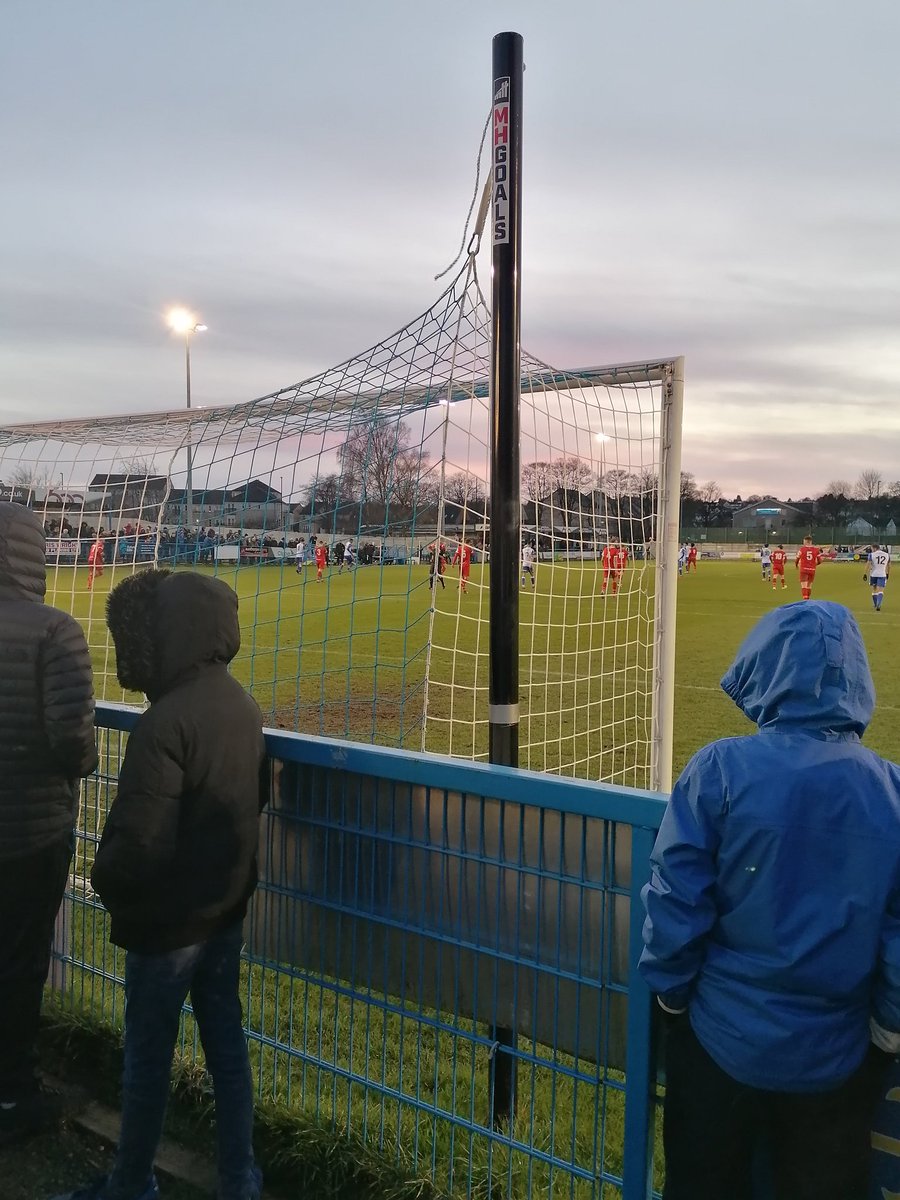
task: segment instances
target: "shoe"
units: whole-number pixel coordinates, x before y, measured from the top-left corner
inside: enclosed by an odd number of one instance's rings
[[[255,1164],[252,1170],[252,1178],[251,1190],[248,1196],[247,1200],[261,1200],[263,1183],[263,1175],[261,1169]]]
[[[95,1180],[93,1184],[73,1191],[57,1195],[51,1200],[105,1200],[107,1194],[105,1190],[108,1182],[108,1176],[104,1175]],[[133,1200],[162,1200],[155,1176],[151,1176],[150,1182],[147,1188],[133,1198]],[[257,1200],[261,1193],[257,1192],[252,1200]]]
[[[0,1106],[0,1146],[11,1144],[52,1129],[58,1124],[63,1114],[63,1099],[56,1093],[40,1088],[20,1100],[10,1104]]]

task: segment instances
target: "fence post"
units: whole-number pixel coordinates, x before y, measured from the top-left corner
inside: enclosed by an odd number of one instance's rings
[[[62,993],[66,990],[68,973],[68,961],[71,955],[71,944],[73,901],[71,890],[72,881],[71,873],[55,920],[51,952],[50,968],[48,980],[53,990]]]
[[[626,1061],[625,1127],[622,1200],[647,1200],[652,1194],[654,1147],[656,1060],[652,1036],[653,997],[638,973],[637,966],[643,946],[642,932],[644,917],[641,889],[650,878],[650,856],[656,835],[655,830],[634,826],[632,830],[629,947],[628,1004]]]

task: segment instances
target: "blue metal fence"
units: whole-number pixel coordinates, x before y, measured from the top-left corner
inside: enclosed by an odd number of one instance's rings
[[[665,801],[653,794],[335,740],[269,732],[273,792],[261,829],[260,884],[248,917],[243,1001],[259,1096],[365,1139],[376,1149],[454,1196],[647,1199],[654,1170],[655,1110],[650,997],[635,973],[643,917],[639,896]],[[114,1023],[122,1022],[124,955],[107,940],[107,918],[89,888],[90,868],[135,710],[99,705],[100,771],[85,785],[73,878],[54,978],[66,1005]],[[498,1055],[507,1055],[516,1081],[514,1118],[496,1127],[491,1119]],[[183,1023],[181,1053],[190,1060],[203,1059],[188,1006]],[[498,1026],[516,1033],[512,1047],[494,1037]]]

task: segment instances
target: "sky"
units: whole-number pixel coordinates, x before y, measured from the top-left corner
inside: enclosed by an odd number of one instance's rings
[[[813,495],[870,467],[900,479],[900,106],[896,70],[900,7],[895,0],[681,0],[546,0],[300,4],[293,0],[153,0],[6,0],[0,55],[0,422],[176,408],[184,401],[183,358],[162,316],[174,302],[189,305],[210,328],[194,342],[192,382],[196,405],[230,404],[281,389],[362,350],[426,309],[441,291],[433,277],[455,256],[473,189],[476,154],[490,99],[492,35],[508,28],[523,34],[525,49],[522,341],[535,356],[563,368],[686,355],[683,467],[703,482],[714,478],[727,494]]]

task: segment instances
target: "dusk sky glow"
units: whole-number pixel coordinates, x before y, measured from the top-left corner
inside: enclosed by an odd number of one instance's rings
[[[544,361],[565,368],[686,355],[684,468],[733,492],[804,496],[871,466],[900,480],[900,129],[895,58],[900,28],[897,0],[760,0],[750,7],[707,0],[520,1],[301,5],[285,0],[181,0],[134,6],[115,0],[7,0],[0,54],[5,218],[0,227],[0,421],[176,408],[183,402],[183,356],[164,314],[182,304],[210,327],[193,350],[195,404],[233,403],[276,391],[364,349],[428,308],[442,288],[433,278],[455,255],[473,188],[476,152],[490,99],[491,37],[503,29],[517,29],[525,41],[523,344]]]

